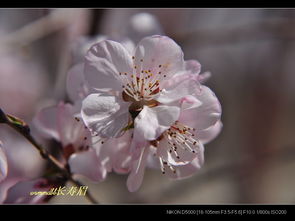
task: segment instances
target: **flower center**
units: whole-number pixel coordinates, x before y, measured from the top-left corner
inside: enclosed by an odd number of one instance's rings
[[[192,128],[184,125],[178,121],[176,121],[171,127],[162,134],[155,140],[151,141],[150,142],[151,145],[157,148],[160,141],[165,139],[167,141],[169,149],[169,153],[173,152],[178,159],[179,159],[179,157],[177,151],[180,148],[186,151],[188,150],[189,151],[193,153],[196,153],[197,147],[199,143],[198,139],[194,138],[195,134],[194,135],[195,128]]]
[[[161,91],[160,86],[161,82],[167,75],[162,73],[166,71],[167,65],[157,65],[159,66],[153,65],[152,70],[143,70],[143,59],[140,59],[139,66],[134,65],[132,74],[128,73],[124,73],[120,72],[119,75],[122,81],[123,93],[122,91],[123,100],[134,102],[130,110],[136,111],[140,110],[145,105],[152,107],[157,106],[157,102],[155,100],[155,96]],[[132,57],[133,61],[135,58],[133,55]]]
[[[195,128],[188,127],[177,121],[176,120],[175,124],[170,127],[164,134],[168,142],[169,146],[169,151],[170,153],[174,152],[174,153],[179,160],[179,158],[177,152],[177,148],[181,148],[185,150],[191,151],[192,153],[196,153],[196,147],[199,143],[198,139],[194,138],[195,134],[194,135]]]
[[[198,152],[199,140],[193,137],[196,135],[194,134],[195,128],[193,128],[186,126],[178,121],[176,121],[171,127],[159,136],[156,140],[150,141],[150,144],[156,148],[158,147],[160,141],[165,142],[166,142],[168,146],[167,151],[171,154],[175,156],[178,160],[182,161],[182,160],[178,153],[180,149],[184,150],[185,151],[189,151],[193,154],[197,154]],[[162,156],[159,156],[159,159],[161,167],[162,173],[165,174],[165,170],[168,169],[172,171],[174,173],[176,173],[176,170],[173,165],[172,165],[163,159]]]

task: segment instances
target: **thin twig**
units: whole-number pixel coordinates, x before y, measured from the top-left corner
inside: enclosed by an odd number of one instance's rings
[[[7,114],[5,114],[0,108],[0,123],[4,123],[6,124],[15,130],[27,139],[39,152],[42,157],[46,160],[47,160],[59,170],[65,177],[77,186],[79,187],[84,186],[80,181],[74,179],[68,169],[67,170],[63,164],[62,164],[35,140],[31,135],[30,130],[28,126],[25,122],[18,118],[14,116]],[[89,201],[95,204],[99,204],[99,202],[87,191],[85,196],[86,196]]]

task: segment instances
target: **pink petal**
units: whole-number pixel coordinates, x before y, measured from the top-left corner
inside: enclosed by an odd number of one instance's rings
[[[157,150],[156,148],[152,147],[150,148],[150,152],[147,159],[147,167],[154,169],[160,169],[160,164],[159,159],[156,154]]]
[[[194,60],[189,60],[185,61],[185,69],[190,72],[197,75],[200,73],[201,69],[201,65],[198,61]]]
[[[136,66],[142,70],[150,70],[151,72],[156,74],[160,71],[163,75],[165,74],[168,78],[180,71],[184,70],[184,66],[183,53],[181,49],[173,40],[168,37],[164,36],[154,35],[154,36],[143,38],[139,43],[136,48],[135,53],[135,58],[134,62]]]
[[[70,69],[67,76],[66,89],[67,87],[67,93],[69,97],[72,101],[75,101],[81,99],[85,97],[89,94],[89,90],[86,84],[84,76],[84,63],[80,63],[78,64],[77,64]]]
[[[134,161],[131,170],[131,172],[128,177],[127,182],[128,191],[133,192],[137,191],[141,184],[142,183],[146,165],[147,159],[149,152],[149,148],[146,147],[141,149],[141,153],[139,156],[139,158]]]
[[[202,102],[198,100],[195,96],[191,95],[188,95],[184,97],[180,100],[181,108],[183,110],[184,110],[192,108],[196,108],[202,105]]]
[[[197,79],[197,76],[192,74],[180,74],[175,76],[163,83],[162,87],[162,91],[156,99],[158,101],[161,103],[165,104],[173,102],[178,100],[188,95],[190,95],[196,92],[200,87],[200,85]]]
[[[2,144],[0,140],[0,182],[4,180],[6,178],[8,171],[7,159],[3,149],[2,148]]]
[[[139,139],[143,138],[147,140],[154,140],[158,138],[165,130],[169,129],[172,124],[178,119],[180,111],[180,108],[179,108],[175,106],[166,106],[162,105],[156,107],[150,108],[146,106],[145,105],[143,109],[140,113],[135,119],[135,122],[134,137]]]
[[[129,103],[122,100],[117,97],[113,96],[96,94],[91,94],[83,100],[81,114],[84,121],[87,127],[96,132],[100,135],[104,137],[120,137],[123,133],[122,129],[128,125],[129,115],[130,115],[128,111]]]
[[[61,102],[62,103],[59,103],[57,107],[58,111],[57,122],[58,130],[62,144],[64,147],[70,144],[74,145],[75,149],[81,146],[85,146],[88,144],[88,140],[90,137],[90,132],[87,130],[85,130],[83,122],[79,121],[79,123],[75,118],[75,111],[77,111],[73,108],[75,107],[70,104],[65,104]],[[88,137],[85,142],[84,137]]]
[[[60,136],[58,132],[57,121],[58,110],[57,110],[56,106],[52,106],[52,107],[45,108],[43,109],[38,113],[36,115],[33,120],[34,124],[38,130],[38,132],[46,138],[53,138],[57,140],[58,141],[60,140]]]
[[[87,53],[85,57],[85,78],[89,85],[94,88],[98,91],[107,91],[111,90],[120,91],[122,90],[122,80],[119,73],[128,73],[129,75],[133,73],[133,64],[131,56],[125,48],[119,43],[110,40],[106,40],[98,43],[92,46]]]
[[[9,189],[19,182],[20,180],[21,182],[22,178],[16,177],[12,178],[7,178],[1,182],[0,183],[0,204],[1,204],[6,200]]]
[[[185,70],[188,72],[196,75],[198,80],[200,83],[204,83],[206,81],[211,77],[211,73],[209,72],[205,72],[201,74],[200,73],[201,69],[201,65],[198,61],[194,60],[187,60],[189,61],[185,61]]]
[[[99,159],[94,150],[90,150],[88,151],[81,152],[73,154],[72,154],[69,160],[70,169],[72,173],[77,174],[83,175],[96,182],[102,181],[106,177],[106,173],[107,171],[103,168]]]
[[[188,126],[195,128],[198,134],[198,131],[203,130],[211,126],[212,126],[220,119],[221,115],[221,106],[217,98],[213,92],[207,87],[206,86],[202,86],[201,88],[201,92],[195,96],[203,104],[195,108],[186,109],[182,111],[179,118],[179,122]]]
[[[103,163],[106,168],[109,173],[113,170],[118,173],[125,173],[129,172],[130,168],[131,155],[130,154],[129,150],[132,137],[132,132],[128,129],[121,137],[115,138],[111,138],[106,141],[102,144],[100,142],[94,145],[96,152],[100,159]]]
[[[4,203],[12,204],[10,203],[25,204],[35,204],[43,202],[41,201],[47,196],[45,195],[30,195],[31,192],[42,191],[49,191],[51,187],[50,186],[44,187],[36,187],[36,184],[41,182],[45,180],[46,179],[39,178],[41,179],[28,180],[19,182],[8,190],[7,198]]]
[[[175,173],[171,170],[167,168],[165,171],[167,176],[173,179],[181,179],[186,178],[191,176],[200,169],[204,162],[204,146],[201,144],[199,147],[199,151],[197,155],[195,157],[190,163],[175,165],[172,167],[175,169],[176,173]]]
[[[200,131],[198,134],[198,139],[204,144],[208,143],[214,139],[218,136],[223,126],[222,122],[220,121],[221,120],[217,121],[215,125],[212,126],[205,130]]]
[[[72,54],[73,58],[73,63],[77,63],[83,61],[86,53],[91,47],[93,45],[99,42],[107,39],[106,36],[102,35],[97,35],[92,37],[86,36],[82,36],[80,37],[76,40],[72,42],[71,49]]]
[[[203,84],[204,83],[211,77],[211,73],[209,72],[205,72],[201,74],[198,76],[198,78],[199,82]]]
[[[176,173],[172,173],[174,172],[168,170],[167,168],[166,172],[167,176],[168,176],[173,179],[182,179],[190,177],[196,173],[201,167],[201,165],[198,158],[196,158],[190,163],[185,165],[174,167],[176,169]]]
[[[185,149],[178,145],[177,146],[177,155],[173,150],[170,154],[169,150],[170,150],[169,146],[167,139],[163,138],[165,139],[160,140],[159,145],[157,149],[157,156],[162,158],[164,160],[172,165],[176,165],[175,166],[179,165],[183,165],[188,163],[189,162],[190,162],[198,156],[200,152],[200,149],[202,149],[202,144],[199,145],[201,146],[194,145],[190,145],[191,149],[192,149],[196,152],[194,153],[189,150]]]

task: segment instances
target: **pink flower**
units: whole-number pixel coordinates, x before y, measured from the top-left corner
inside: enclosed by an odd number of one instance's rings
[[[130,146],[132,141],[132,135],[133,131],[131,130],[127,130],[121,137],[117,138],[105,139],[107,140],[103,141],[97,145],[93,145],[99,158],[102,163],[107,171],[107,172],[111,172],[113,171],[117,173],[124,174],[129,172],[130,170],[131,156],[130,150]]]
[[[34,122],[42,135],[48,138],[53,138],[61,143],[63,150],[63,155],[70,167],[71,172],[75,174],[80,174],[85,176],[94,181],[100,181],[104,179],[106,175],[106,172],[99,159],[96,154],[95,150],[91,148],[92,142],[92,135],[79,118],[76,108],[70,104],[65,104],[61,102],[56,106],[43,109],[35,116]]]
[[[179,104],[175,102],[185,96],[194,92],[198,86],[198,80],[195,74],[182,74],[186,71],[182,51],[178,45],[170,38],[163,36],[153,36],[147,37],[140,41],[132,56],[120,43],[106,40],[92,46],[85,58],[84,71],[86,83],[97,93],[92,93],[83,100],[81,113],[83,121],[89,129],[96,132],[103,137],[119,137],[125,132],[127,127],[134,127],[135,133],[134,139],[155,140],[177,120],[179,116],[180,110]]]
[[[190,176],[201,167],[204,161],[204,148],[203,144],[209,142],[217,136],[221,129],[222,125],[220,120],[221,114],[221,107],[219,102],[214,93],[207,86],[201,86],[200,91],[198,90],[193,95],[189,95],[181,99],[181,111],[178,120],[165,131],[156,139],[145,144],[145,148],[141,148],[141,152],[139,156],[133,157],[132,168],[127,181],[128,190],[132,192],[137,190],[141,184],[143,177],[145,168],[148,163],[153,167],[157,166],[161,168],[163,174],[167,174],[171,178],[178,179]],[[158,158],[158,162],[152,159],[151,155]]]
[[[0,131],[1,140],[3,141],[3,145],[0,149],[0,173],[1,177],[0,184],[0,203],[3,203],[6,199],[8,195],[8,191],[15,185],[20,182],[29,180],[34,179],[39,176],[44,167],[44,161],[39,154],[31,145],[31,144],[18,135],[9,131],[2,127]],[[5,155],[2,154],[5,153]]]
[[[43,202],[51,196],[43,195],[35,195],[30,193],[33,192],[41,192],[45,191],[48,192],[51,188],[55,187],[54,185],[49,183],[47,179],[41,178],[37,178],[39,179],[28,180],[19,182],[8,190],[7,195],[7,197],[4,203],[11,204],[11,203],[24,204],[30,204],[45,203]]]

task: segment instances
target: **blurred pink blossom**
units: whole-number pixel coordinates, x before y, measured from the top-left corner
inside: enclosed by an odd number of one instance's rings
[[[18,135],[15,134],[9,131],[4,128],[1,128],[1,132],[0,134],[3,145],[0,150],[2,153],[4,152],[6,156],[6,166],[2,167],[5,176],[2,177],[2,181],[0,181],[0,203],[4,202],[7,196],[7,191],[16,184],[22,181],[28,181],[35,178],[39,177],[44,167],[44,162],[39,153],[39,152],[34,149],[31,144]],[[3,158],[0,155],[0,159]]]
[[[105,178],[106,172],[98,158],[94,149],[91,148],[92,142],[92,137],[90,133],[83,123],[79,119],[76,108],[72,105],[61,102],[56,106],[49,107],[43,109],[35,116],[34,121],[36,127],[43,136],[47,138],[52,138],[61,143],[64,161],[69,164],[71,172],[75,174],[80,174],[85,176],[94,181],[100,181]]]

